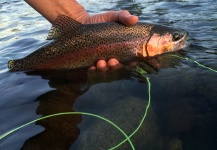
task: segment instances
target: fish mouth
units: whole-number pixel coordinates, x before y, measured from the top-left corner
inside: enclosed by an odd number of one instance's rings
[[[184,36],[178,40],[174,42],[175,45],[172,51],[176,51],[187,47],[191,44],[187,41],[187,39],[189,35],[190,34],[186,31],[185,30]]]

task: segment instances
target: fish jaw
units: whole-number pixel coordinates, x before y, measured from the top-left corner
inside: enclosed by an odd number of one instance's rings
[[[172,30],[162,34],[162,33],[155,32],[151,35],[150,39],[143,44],[142,53],[143,56],[145,57],[150,56],[154,56],[169,52],[177,51],[191,45],[186,41],[189,35],[187,31],[183,30]]]

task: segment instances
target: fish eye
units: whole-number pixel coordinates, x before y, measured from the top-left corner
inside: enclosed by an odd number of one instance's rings
[[[174,32],[173,35],[173,41],[178,41],[181,37],[181,36],[178,32]]]

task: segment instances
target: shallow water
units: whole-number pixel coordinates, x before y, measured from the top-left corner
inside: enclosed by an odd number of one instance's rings
[[[51,25],[35,11],[23,1],[13,0],[1,0],[0,5],[0,95],[0,135],[34,119],[59,112],[71,112],[80,111],[93,113],[106,117],[115,123],[129,135],[135,130],[142,118],[148,101],[148,85],[144,78],[133,78],[129,71],[124,69],[105,73],[95,72],[87,74],[85,70],[72,72],[52,73],[43,73],[25,72],[12,73],[7,71],[7,64],[8,60],[22,57],[30,53],[40,46],[47,44],[46,37]],[[202,150],[206,149],[213,150],[217,149],[217,73],[205,69],[190,61],[175,58],[170,55],[165,55],[149,61],[157,67],[158,71],[152,71],[147,75],[151,82],[151,105],[144,123],[131,139],[136,149],[165,149]],[[213,0],[206,1],[190,0],[149,0],[145,1],[139,0],[113,0],[107,1],[79,0],[91,14],[113,10],[127,9],[133,14],[138,15],[141,21],[152,22],[160,24],[182,28],[188,31],[190,35],[189,40],[191,46],[182,51],[183,55],[213,69],[217,69],[217,2]],[[83,115],[64,115],[43,120],[31,124],[7,136],[0,141],[0,149],[69,149],[73,150],[90,149],[107,149],[113,147],[123,140],[124,136],[113,126],[97,118]],[[131,149],[130,144],[126,142],[117,149]]]

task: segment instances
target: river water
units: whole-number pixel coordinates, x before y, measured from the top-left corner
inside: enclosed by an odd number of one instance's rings
[[[10,59],[20,58],[30,53],[39,47],[47,43],[46,37],[51,25],[39,14],[24,2],[19,0],[1,0],[0,5],[0,126],[0,135],[33,120],[44,116],[61,112],[87,112],[102,116],[110,120],[116,124],[128,135],[135,131],[144,115],[148,102],[148,83],[145,78],[133,76],[129,70],[121,69],[116,71],[87,73],[86,70],[57,73],[13,72],[8,72],[7,63]],[[151,86],[151,103],[146,117],[140,128],[130,139],[136,150],[150,149],[175,150],[217,150],[217,73],[198,65],[192,61],[180,59],[168,54],[149,60],[153,67],[145,66],[149,73],[146,75],[150,78]],[[217,69],[217,2],[213,0],[145,0],[101,0],[97,1],[91,0],[79,0],[89,13],[95,14],[111,10],[120,10],[125,9],[138,16],[141,21],[166,25],[186,29],[190,35],[188,40],[192,45],[179,52],[179,55],[190,58],[210,68]],[[32,123],[0,139],[0,149],[14,150],[19,149],[64,149],[77,150],[108,149],[113,147],[125,139],[124,135],[116,128],[107,122],[92,116],[78,114],[76,115],[63,115],[49,118]],[[127,141],[116,149],[133,149]]]

